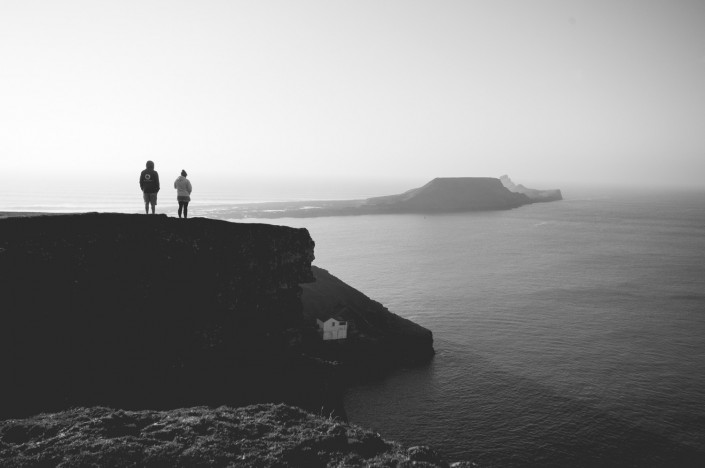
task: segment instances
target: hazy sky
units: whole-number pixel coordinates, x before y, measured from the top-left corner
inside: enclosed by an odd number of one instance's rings
[[[450,1],[439,0],[215,1],[0,0],[0,152],[4,177],[22,181],[39,174],[138,174],[147,159],[153,159],[163,177],[173,178],[184,167],[193,175],[307,177],[403,177],[424,180],[439,176],[496,176],[508,173],[518,182],[547,181],[619,181],[704,186],[705,170],[705,0],[580,0]]]

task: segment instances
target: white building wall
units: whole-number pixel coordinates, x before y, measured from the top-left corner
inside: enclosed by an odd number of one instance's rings
[[[339,322],[334,319],[329,319],[324,322],[317,319],[317,323],[320,331],[321,331],[323,340],[347,339],[347,322]]]

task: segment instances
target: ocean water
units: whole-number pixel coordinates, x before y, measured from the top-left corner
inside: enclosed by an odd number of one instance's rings
[[[440,215],[393,215],[267,220],[260,221],[307,228],[316,242],[316,263],[398,314],[433,330],[436,355],[430,364],[399,370],[380,380],[361,384],[346,390],[345,405],[350,421],[379,431],[384,437],[410,445],[432,445],[449,460],[475,460],[482,466],[705,466],[705,193],[600,193],[579,196],[564,192],[567,200],[504,211]],[[38,202],[47,211],[112,211],[94,197],[76,196]],[[139,212],[127,198],[116,203],[129,212]],[[231,203],[233,198],[214,196],[210,203]],[[32,197],[22,202],[32,207]]]
[[[705,342],[705,194],[621,194],[575,198],[506,211],[427,216],[409,215],[290,219],[267,221],[308,228],[316,243],[316,263],[388,307],[392,311],[433,330],[437,354],[429,365],[401,370],[384,379],[348,389],[344,402],[351,422],[376,429],[386,437],[408,444],[427,444],[439,449],[449,460],[473,460],[487,466],[705,466]]]

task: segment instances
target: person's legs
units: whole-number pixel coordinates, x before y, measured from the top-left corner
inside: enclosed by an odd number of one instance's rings
[[[182,213],[184,206],[184,202],[182,201],[178,201],[179,206],[178,211],[178,217],[180,218],[182,217]]]
[[[150,193],[150,198],[151,208],[152,214],[155,214],[155,209],[157,202],[157,195],[156,193],[152,193],[151,195]]]
[[[190,202],[183,202],[184,206],[183,212],[184,214],[184,218],[187,218],[188,212],[188,203]]]
[[[149,202],[145,202],[145,213],[148,214],[149,214]]]

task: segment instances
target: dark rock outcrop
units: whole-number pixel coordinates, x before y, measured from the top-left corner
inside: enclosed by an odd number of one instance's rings
[[[312,262],[314,243],[306,230],[260,224],[238,224],[202,218],[183,220],[159,215],[87,214],[0,218],[0,364],[5,398],[0,400],[0,419],[65,409],[74,406],[108,406],[126,409],[164,409],[202,405],[239,405],[263,402],[285,402],[312,409],[328,408],[343,416],[340,397],[340,370],[327,362],[311,313],[304,315],[301,284],[313,282]],[[335,314],[339,303],[349,305],[360,328],[353,342],[366,344],[340,357],[352,363],[374,354],[386,369],[402,352],[432,355],[431,332],[393,315],[375,302],[319,269],[319,284],[306,289],[315,299],[306,303],[322,314],[327,306]]]
[[[53,466],[168,467],[274,467],[405,466],[448,467],[437,452],[425,446],[406,448],[394,442],[386,441],[377,433],[284,405],[256,405],[242,408],[219,407],[214,409],[199,407],[160,412],[113,410],[101,407],[75,409],[53,414],[44,414],[25,419],[0,422],[0,458],[6,466],[20,467]],[[467,462],[453,466],[474,466]]]
[[[508,175],[502,175],[500,179],[503,186],[512,192],[522,194],[528,197],[534,202],[542,202],[559,201],[563,199],[561,191],[558,189],[541,190],[528,188],[521,184],[517,185],[510,179]]]
[[[21,217],[0,220],[0,277],[2,304],[0,319],[0,359],[5,397],[0,402],[0,417],[12,417],[74,406],[106,405],[127,408],[169,408],[199,404],[240,403],[262,400],[287,400],[302,382],[301,394],[308,392],[306,376],[294,374],[296,354],[290,351],[291,330],[303,323],[299,284],[314,280],[310,267],[315,246],[306,230],[278,226],[234,223],[198,218],[186,221],[153,215],[94,214]],[[292,391],[285,395],[276,390],[284,381]]]

